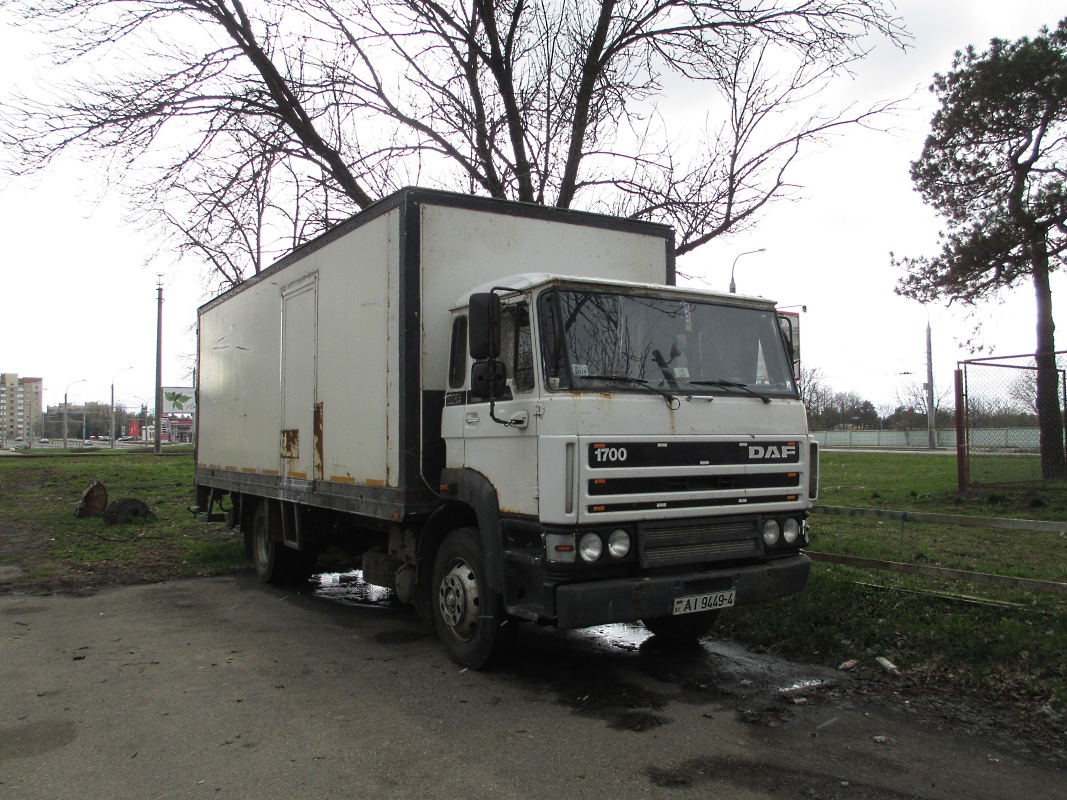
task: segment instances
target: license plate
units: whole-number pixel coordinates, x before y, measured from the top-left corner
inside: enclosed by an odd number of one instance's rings
[[[735,602],[735,593],[733,589],[724,591],[698,595],[687,596],[675,598],[673,608],[673,614],[676,615],[716,610],[733,606]]]

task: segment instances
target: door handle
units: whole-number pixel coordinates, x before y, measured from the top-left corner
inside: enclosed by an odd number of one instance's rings
[[[527,411],[521,411],[512,414],[509,420],[510,423],[510,427],[521,429],[527,428],[529,423],[529,415]]]
[[[477,425],[479,422],[479,414],[476,412],[467,412],[465,416],[465,423],[468,425]]]

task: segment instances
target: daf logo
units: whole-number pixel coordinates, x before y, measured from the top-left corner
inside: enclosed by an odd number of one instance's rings
[[[748,446],[748,456],[750,460],[759,459],[792,459],[797,453],[797,446],[791,443],[783,445],[770,445],[766,446],[752,445]]]

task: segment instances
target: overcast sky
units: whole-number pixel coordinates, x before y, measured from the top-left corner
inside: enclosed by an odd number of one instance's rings
[[[949,69],[954,51],[972,43],[982,51],[991,37],[1014,39],[1054,25],[1067,8],[1049,0],[897,0],[897,10],[915,41],[906,54],[883,43],[857,69],[856,79],[839,84],[824,94],[828,106],[910,97],[909,110],[891,121],[892,133],[854,129],[798,162],[788,179],[804,186],[797,201],[774,204],[754,231],[712,243],[679,260],[679,271],[702,278],[692,284],[725,291],[735,257],[738,292],[772,297],[783,306],[807,306],[801,319],[803,364],[820,370],[833,390],[854,392],[878,405],[892,404],[904,384],[925,382],[927,320],[933,330],[934,376],[938,392],[949,391],[956,362],[971,355],[960,344],[970,336],[971,324],[957,309],[927,308],[893,295],[900,273],[889,264],[889,254],[916,256],[936,253],[939,221],[912,190],[908,164],[919,155],[934,108],[928,86],[934,73]],[[3,234],[0,371],[44,378],[45,404],[59,403],[68,389],[71,402],[108,401],[113,381],[118,405],[152,404],[155,371],[156,285],[161,280],[164,294],[163,385],[188,385],[195,352],[196,307],[209,297],[196,269],[178,272],[166,257],[146,264],[155,248],[147,237],[123,223],[122,197],[114,190],[99,198],[102,173],[95,165],[64,162],[45,176],[0,186],[0,230]],[[999,355],[1033,352],[1035,336],[1034,298],[1030,284],[983,308],[983,343]],[[35,67],[26,54],[42,48],[19,31],[0,29],[0,93],[14,84],[29,90]],[[1057,274],[1052,283],[1060,348],[1067,346],[1067,278]]]

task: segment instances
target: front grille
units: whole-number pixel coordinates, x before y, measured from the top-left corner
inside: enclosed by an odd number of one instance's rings
[[[761,551],[759,538],[754,519],[729,522],[663,526],[645,525],[640,527],[638,535],[641,566],[649,568],[710,561],[743,559],[759,555]]]
[[[589,518],[626,520],[641,515],[650,521],[683,515],[690,519],[722,517],[736,519],[742,514],[778,513],[804,503],[802,486],[806,481],[806,450],[799,439],[780,437],[747,437],[740,439],[722,437],[666,438],[643,437],[617,440],[585,440],[579,451],[583,454],[579,464],[580,509]],[[712,557],[724,557],[710,551]]]

